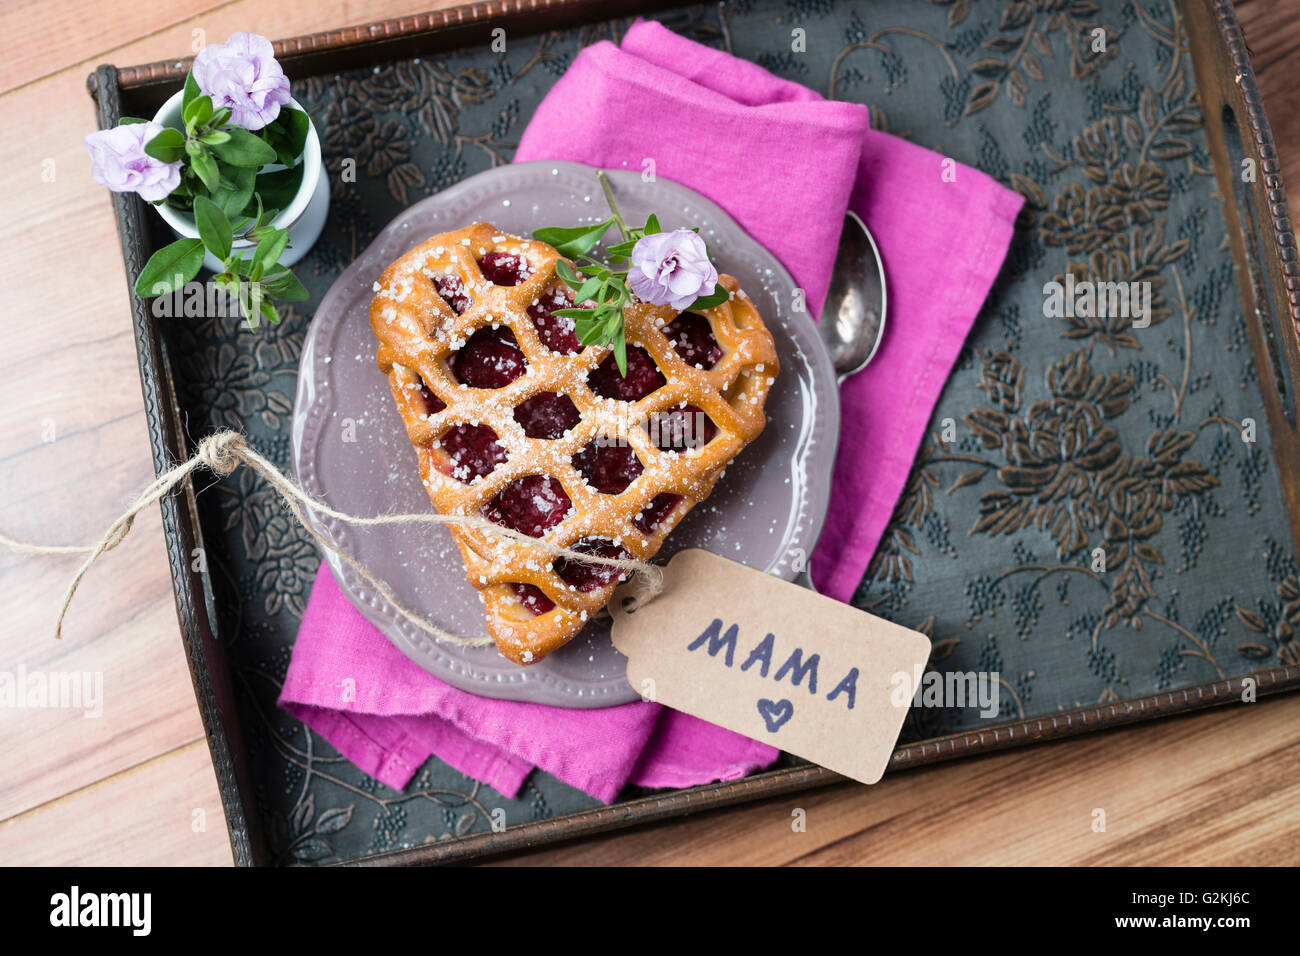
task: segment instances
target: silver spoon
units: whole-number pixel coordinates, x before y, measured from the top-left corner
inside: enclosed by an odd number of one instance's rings
[[[883,265],[874,239],[860,217],[850,211],[846,215],[828,292],[819,323],[819,328],[840,381],[864,368],[875,356],[883,336],[887,304],[886,288]]]
[[[862,369],[874,358],[883,337],[887,302],[884,272],[877,245],[860,217],[850,211],[846,215],[829,288],[819,323],[819,330],[828,350],[840,382]],[[805,558],[805,565],[794,582],[816,592],[808,566],[811,558]]]

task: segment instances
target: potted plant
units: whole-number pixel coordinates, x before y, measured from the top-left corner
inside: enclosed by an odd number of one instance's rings
[[[309,294],[288,267],[300,259],[318,238],[328,210],[329,190],[322,168],[319,137],[308,115],[290,95],[290,83],[273,54],[270,41],[256,34],[236,33],[223,44],[208,44],[196,57],[184,85],[151,119],[123,118],[117,127],[89,134],[84,142],[92,158],[92,177],[115,192],[135,192],[155,207],[179,239],[154,253],[137,278],[134,289],[139,296],[163,296],[178,291],[206,265],[217,287],[234,297],[252,329],[264,318],[280,321],[272,300],[303,301]]]

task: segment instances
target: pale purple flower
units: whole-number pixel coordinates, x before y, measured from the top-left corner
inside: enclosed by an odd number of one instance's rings
[[[651,304],[668,305],[679,310],[687,308],[698,298],[713,293],[718,279],[718,273],[708,257],[705,243],[694,231],[682,229],[669,233],[650,234],[637,241],[631,253],[632,265],[628,273],[628,286],[642,300]]]
[[[240,31],[230,36],[225,44],[209,44],[198,53],[191,71],[200,90],[211,98],[215,109],[230,107],[232,124],[250,130],[259,130],[277,119],[281,108],[290,103],[290,83],[274,56],[271,42],[263,36]]]
[[[136,192],[146,201],[155,202],[164,199],[181,183],[181,162],[164,163],[148,155],[143,147],[165,128],[157,122],[149,122],[129,124],[94,132],[84,137],[83,142],[92,159],[91,175],[95,181],[115,192]]]

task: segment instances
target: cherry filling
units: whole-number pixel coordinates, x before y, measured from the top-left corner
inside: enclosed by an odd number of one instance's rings
[[[508,458],[506,450],[499,442],[496,432],[486,425],[460,424],[448,430],[441,438],[439,443],[451,461],[450,475],[459,480],[468,483],[481,476],[489,473]]]
[[[534,615],[539,616],[552,610],[555,606],[542,590],[534,585],[522,583],[513,583],[511,586],[516,597],[524,607]]]
[[[571,509],[571,502],[559,481],[552,476],[530,475],[517,479],[505,487],[483,510],[483,515],[492,521],[532,537],[540,537],[548,530],[561,522]]]
[[[646,506],[633,520],[634,526],[644,533],[649,534],[660,524],[669,513],[675,509],[682,499],[679,495],[668,493],[663,493],[651,500]]]
[[[552,392],[542,392],[526,400],[514,409],[514,417],[528,438],[549,440],[559,438],[581,421],[580,413],[569,397]]]
[[[446,275],[437,277],[435,284],[437,292],[456,314],[462,314],[471,306],[472,301],[466,291],[463,283],[459,276],[453,275]]]
[[[723,353],[714,336],[711,326],[706,317],[694,312],[683,312],[661,329],[668,338],[677,354],[690,366],[698,366],[704,370],[712,369],[721,358]]]
[[[560,558],[555,561],[554,567],[557,574],[564,582],[581,592],[587,592],[610,585],[619,578],[622,572],[614,567]],[[571,546],[571,550],[607,558],[627,559],[630,555],[607,539],[582,539]]]
[[[576,334],[576,322],[572,318],[554,315],[554,310],[572,308],[574,304],[562,287],[556,287],[543,293],[535,304],[529,306],[527,311],[543,344],[551,351],[562,354],[571,354],[580,351],[581,345]]]
[[[494,329],[486,326],[476,330],[463,347],[455,354],[453,366],[458,381],[471,387],[493,389],[504,387],[525,373],[526,361],[511,330],[504,325]]]
[[[614,355],[610,353],[588,376],[588,385],[598,396],[625,401],[636,401],[663,386],[666,381],[648,353],[638,346],[629,346],[627,350],[627,376],[621,376]]]
[[[442,411],[446,406],[444,402],[428,388],[427,384],[421,381],[418,387],[418,393],[425,410],[425,414],[432,415]]]
[[[599,493],[606,494],[620,494],[643,470],[643,466],[630,445],[601,445],[594,440],[572,457],[572,464]]]
[[[479,268],[486,279],[496,285],[503,286],[512,286],[520,284],[532,275],[531,266],[523,256],[496,251],[485,253],[479,261]]]
[[[706,445],[717,433],[717,426],[707,414],[694,405],[683,405],[653,414],[647,425],[652,440],[659,449],[667,451],[681,451]]]

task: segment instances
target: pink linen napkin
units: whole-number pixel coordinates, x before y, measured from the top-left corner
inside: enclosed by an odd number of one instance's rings
[[[877,241],[885,268],[888,302],[885,338],[872,364],[841,387],[842,426],[828,518],[812,560],[812,577],[822,593],[849,602],[891,517],[943,385],[1006,254],[1023,197],[980,172],[959,164],[945,177],[944,156],[870,128],[866,106],[827,100],[802,85],[779,79],[757,65],[681,37],[656,22],[639,21],[630,28],[620,48],[603,41],[584,50],[539,107],[522,138],[515,160],[568,159],[608,168],[643,169],[653,159],[655,174],[689,186],[717,203],[788,268],[816,315],[824,299],[846,208],[860,215]]]
[[[567,159],[607,168],[645,169],[653,159],[655,174],[685,184],[716,202],[787,266],[815,313],[824,299],[846,208],[860,214],[879,242],[889,289],[888,332],[874,363],[842,386],[842,432],[826,529],[812,559],[813,576],[823,593],[849,601],[891,516],[941,388],[1003,260],[1022,198],[965,165],[944,178],[943,156],[869,128],[868,110],[862,105],[828,101],[753,64],[677,36],[657,23],[640,21],[629,30],[620,49],[605,41],[584,49],[538,108],[522,138],[516,160]],[[741,777],[774,761],[777,750],[676,711],[643,702],[586,712],[486,699],[453,689],[408,660],[351,607],[328,572],[317,575],[279,702],[367,773],[400,790],[430,754],[512,797],[534,765],[607,803],[627,784],[679,787]]]
[[[771,763],[779,753],[774,748],[659,705],[641,702],[590,711],[484,698],[452,688],[408,659],[352,606],[324,565],[309,598],[279,702],[284,709],[322,735],[361,770],[395,789],[403,789],[429,755],[513,798],[534,766],[609,804],[628,783],[648,787],[676,787],[739,778]]]

